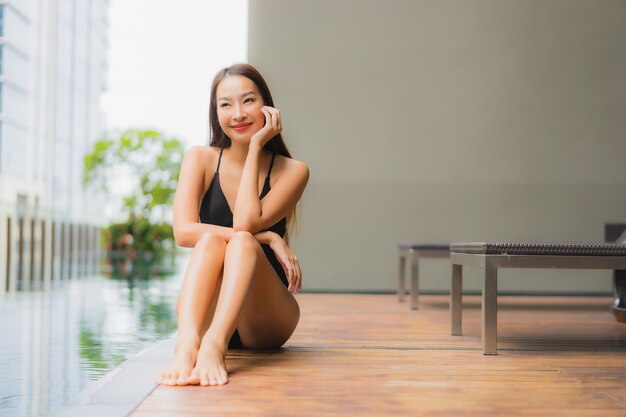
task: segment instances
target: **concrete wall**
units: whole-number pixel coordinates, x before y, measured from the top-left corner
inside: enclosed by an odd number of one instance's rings
[[[569,242],[602,242],[605,221],[626,221],[626,1],[622,0],[439,0],[319,0],[315,1],[249,0],[249,61],[265,75],[284,120],[284,133],[292,154],[310,165],[311,179],[303,200],[300,228],[294,245],[304,268],[305,288],[331,290],[392,290],[396,284],[396,243],[413,240],[429,242],[503,240]],[[612,286],[609,271],[502,271],[500,288],[505,291],[555,291],[608,292]],[[448,290],[450,264],[434,260],[424,265],[423,290]],[[479,289],[477,275],[470,274],[468,288]]]

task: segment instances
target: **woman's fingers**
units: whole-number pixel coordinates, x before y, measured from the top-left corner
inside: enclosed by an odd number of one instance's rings
[[[285,245],[283,248],[274,248],[275,253],[278,260],[286,274],[288,285],[288,291],[296,293],[301,289],[302,283],[302,273],[297,256]]]
[[[288,285],[288,291],[292,291],[294,287],[294,279],[293,268],[288,257],[287,257],[286,261],[283,261],[282,257],[278,257],[279,260],[287,277]]]
[[[261,109],[265,117],[265,124],[264,129],[270,130],[271,128],[272,130],[272,116],[267,107],[262,107],[262,109]]]
[[[274,111],[273,117],[273,121],[275,129],[279,132],[282,130],[281,122],[281,118],[280,113],[277,109],[273,109]]]
[[[280,112],[276,109],[272,107],[268,106],[264,106],[262,109],[266,117],[266,123],[271,126],[276,133],[281,132],[282,126],[280,116]]]
[[[290,281],[293,292],[296,293],[301,289],[302,276],[302,272],[297,258],[295,256],[291,259],[292,263],[293,277]]]
[[[290,284],[291,286],[293,283],[293,267],[290,265],[288,265],[288,269],[287,274],[288,281]]]
[[[280,119],[280,113],[277,109],[267,106],[263,106],[261,109],[264,115],[265,119],[265,124],[263,128],[253,136],[260,142],[261,146],[263,146],[270,140],[274,137],[281,132],[282,126]]]
[[[288,273],[287,275],[289,284],[288,291],[293,292],[297,291],[297,269],[293,263],[293,261],[292,257],[289,257],[288,264]]]
[[[299,272],[298,273],[298,281],[296,285],[296,292],[300,291],[302,288],[302,271],[300,271],[300,267],[298,267]]]
[[[297,291],[301,290],[302,286],[302,271],[300,267],[299,263],[297,263],[298,279],[297,283],[296,290]]]

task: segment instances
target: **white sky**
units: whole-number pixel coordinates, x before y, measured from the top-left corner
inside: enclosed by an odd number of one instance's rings
[[[116,0],[111,0],[109,19],[110,24],[108,61],[109,67],[107,90],[102,99],[102,105],[105,112],[107,128],[155,128],[183,140],[187,146],[207,143],[208,110],[210,87],[213,76],[218,70],[235,62],[245,62],[247,58],[247,34],[248,0]]]

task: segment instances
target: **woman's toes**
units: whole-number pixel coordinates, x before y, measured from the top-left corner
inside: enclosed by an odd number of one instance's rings
[[[220,370],[215,370],[212,375],[211,381],[211,385],[224,385],[226,381],[226,379],[224,373]]]
[[[218,376],[217,377],[217,381],[219,385],[223,385],[227,383],[228,379],[227,378],[227,374],[224,372],[219,372]]]
[[[200,384],[200,378],[197,370],[194,370],[190,376],[188,380],[188,384],[192,385],[196,385]]]
[[[201,377],[201,385],[204,386],[208,386],[210,382],[209,377],[207,372],[202,372]]]
[[[167,378],[165,383],[167,384],[165,385],[175,385],[176,376],[178,375],[171,373],[170,373]]]

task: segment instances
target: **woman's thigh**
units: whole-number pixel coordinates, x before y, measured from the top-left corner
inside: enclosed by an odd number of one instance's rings
[[[257,260],[253,277],[240,316],[237,327],[243,345],[247,348],[276,348],[282,346],[289,338],[295,329],[299,320],[300,312],[298,304],[294,297],[286,288],[266,256],[259,243],[253,246],[257,252]]]

